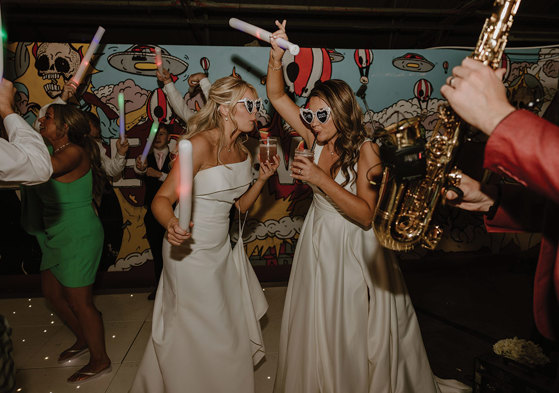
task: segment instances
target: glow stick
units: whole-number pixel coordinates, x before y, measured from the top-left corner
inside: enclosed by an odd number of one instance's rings
[[[155,50],[155,63],[160,74],[163,76],[162,63],[161,49],[158,47],[156,47]]]
[[[77,87],[80,84],[84,73],[88,67],[92,56],[96,49],[105,31],[103,27],[99,26],[97,31],[93,38],[89,47],[85,55],[82,60],[78,69],[74,76],[73,75],[72,81]]]
[[[179,226],[189,232],[190,232],[190,220],[192,204],[192,145],[190,141],[186,140],[181,140],[178,147],[179,153],[179,176],[180,181],[179,186]]]
[[[263,41],[270,43],[271,33],[256,26],[250,24],[246,22],[240,20],[236,18],[230,18],[229,23],[231,27],[244,32],[253,36]],[[282,49],[289,50],[291,54],[296,55],[298,54],[300,50],[299,46],[279,37],[276,41],[277,43]]]
[[[119,131],[121,144],[124,143],[125,139],[125,117],[124,96],[123,92],[119,92],[118,97],[119,112],[120,118]]]
[[[159,127],[159,121],[156,119],[154,119],[145,147],[141,156],[141,160],[145,163],[152,144]]]

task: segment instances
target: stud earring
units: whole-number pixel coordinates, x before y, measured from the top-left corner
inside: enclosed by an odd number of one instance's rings
[[[225,117],[225,121],[228,121],[228,117]]]

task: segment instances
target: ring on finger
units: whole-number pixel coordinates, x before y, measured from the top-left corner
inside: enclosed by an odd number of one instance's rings
[[[302,173],[302,169],[299,169],[299,175],[303,174]]]
[[[448,85],[452,87],[454,87],[453,84],[453,82],[455,78],[454,76],[450,76],[448,81]]]

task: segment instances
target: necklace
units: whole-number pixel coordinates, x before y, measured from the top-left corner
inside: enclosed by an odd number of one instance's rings
[[[55,154],[59,151],[65,148],[71,144],[71,142],[69,142],[59,147],[54,150],[53,154]]]

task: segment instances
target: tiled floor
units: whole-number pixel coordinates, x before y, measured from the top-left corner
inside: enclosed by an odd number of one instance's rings
[[[533,326],[531,310],[533,270],[530,264],[512,259],[501,262],[481,260],[475,263],[468,261],[449,261],[442,264],[423,262],[402,263],[402,268],[418,317],[431,367],[436,375],[443,378],[454,378],[471,385],[474,378],[474,358],[490,351],[492,344],[499,339],[516,336],[533,340],[543,345]],[[94,382],[71,386],[64,381],[70,375],[88,360],[87,354],[70,364],[60,365],[56,362],[58,354],[73,343],[72,334],[49,309],[43,298],[0,299],[0,312],[6,316],[13,328],[18,392],[37,393],[87,392],[102,393],[127,393],[135,374],[151,331],[151,318],[153,302],[147,300],[148,292],[96,295],[95,302],[103,314],[108,352],[113,364],[113,371]],[[266,359],[256,370],[256,393],[267,393],[272,391],[278,354],[279,331],[286,286],[266,286],[265,292],[270,308],[262,320],[263,332],[267,353]],[[557,361],[558,346],[547,344],[548,354]]]
[[[147,300],[148,291],[131,294],[121,294],[99,295],[95,297],[95,303],[103,315],[108,354],[112,361],[112,372],[94,381],[79,385],[70,385],[65,382],[67,377],[87,363],[88,356],[84,355],[78,359],[63,365],[57,363],[58,354],[73,343],[73,336],[49,308],[43,298],[7,299],[0,299],[0,308],[12,327],[16,369],[17,392],[34,393],[62,393],[66,392],[99,393],[126,393],[131,385],[151,331],[151,320],[153,301]],[[271,393],[276,368],[280,322],[286,287],[267,287],[265,292],[270,308],[263,320],[263,333],[267,353],[265,361],[260,364],[256,370],[256,393]]]

